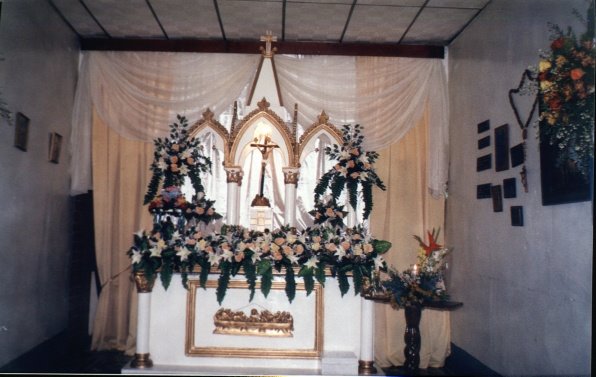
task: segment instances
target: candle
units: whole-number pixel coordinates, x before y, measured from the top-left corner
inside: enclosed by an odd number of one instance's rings
[[[417,266],[418,265],[414,264],[413,269],[413,275],[416,276],[417,274]]]

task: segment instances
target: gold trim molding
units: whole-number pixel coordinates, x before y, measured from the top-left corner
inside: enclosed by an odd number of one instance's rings
[[[374,365],[374,361],[367,361],[359,360],[358,363],[358,374],[361,375],[371,375],[376,374],[377,370],[375,366]]]
[[[233,311],[229,309],[220,308],[214,316],[214,334],[225,334],[247,336],[274,337],[293,337],[293,317],[289,312],[283,311],[278,311],[274,313],[267,310],[260,311],[254,307],[248,316],[242,311]]]
[[[322,286],[316,282],[312,294],[315,294],[315,326],[314,343],[312,348],[298,349],[260,348],[228,347],[200,347],[194,343],[195,337],[195,326],[197,315],[195,308],[197,307],[197,290],[201,287],[198,279],[189,279],[188,286],[186,316],[187,320],[186,327],[185,355],[193,357],[235,357],[258,358],[288,358],[315,359],[321,357],[323,348],[324,294]],[[247,289],[249,284],[245,281],[240,281],[234,280],[229,282],[228,293],[230,289]],[[285,288],[285,282],[277,281],[273,281],[271,290],[279,290],[283,291]],[[208,280],[206,283],[206,288],[216,289],[218,284],[217,280]],[[306,291],[304,283],[296,283],[296,291]],[[260,282],[257,282],[256,289],[260,289]]]

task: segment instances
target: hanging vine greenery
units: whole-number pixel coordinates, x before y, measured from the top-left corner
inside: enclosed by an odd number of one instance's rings
[[[198,139],[193,138],[189,138],[188,129],[189,126],[186,117],[177,115],[177,121],[170,125],[170,135],[164,139],[158,138],[154,140],[155,149],[154,154],[154,160],[150,168],[153,173],[144,200],[144,205],[149,203],[156,197],[160,185],[163,181],[163,187],[182,187],[186,176],[190,178],[192,184],[196,193],[204,192],[200,177],[200,173],[210,173],[212,164],[211,160],[203,154],[203,147]]]
[[[383,190],[387,189],[375,171],[373,165],[379,156],[377,152],[365,152],[362,148],[362,143],[364,138],[361,134],[362,126],[357,125],[342,125],[343,143],[341,147],[336,144],[331,147],[326,147],[325,152],[329,157],[338,161],[336,165],[322,176],[315,188],[315,203],[319,203],[319,199],[329,188],[333,198],[338,199],[344,189],[348,189],[348,203],[355,209],[358,201],[358,189],[360,185],[364,204],[363,215],[364,219],[368,219],[373,207],[373,197],[372,190],[374,185]]]

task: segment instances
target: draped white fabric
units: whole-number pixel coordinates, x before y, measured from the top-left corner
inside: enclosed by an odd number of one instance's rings
[[[241,94],[244,88],[253,80],[259,56],[243,54],[203,54],[147,52],[84,52],[83,56],[73,115],[72,155],[73,175],[71,194],[86,192],[91,188],[90,171],[90,148],[85,150],[85,146],[91,146],[86,138],[90,137],[92,106],[107,125],[126,138],[150,142],[156,137],[166,135],[177,114],[185,115],[191,122],[198,120],[205,109],[209,108],[217,115],[228,109]]]
[[[95,109],[104,122],[123,136],[132,139],[150,141],[157,136],[164,136],[176,114],[183,114],[192,122],[197,120],[206,108],[210,108],[217,116],[230,107],[252,81],[257,68],[259,55],[132,52],[85,52],[83,57],[73,116],[72,147],[72,195],[92,189],[89,171],[91,108]],[[440,195],[447,178],[447,129],[448,113],[446,77],[441,60],[379,57],[286,56],[278,55],[275,60],[284,105],[291,111],[296,102],[299,107],[299,124],[303,130],[315,122],[316,118],[324,109],[333,124],[359,123],[364,127],[365,147],[369,150],[378,150],[396,142],[418,122],[426,105],[430,110],[428,176],[429,188],[434,197]]]

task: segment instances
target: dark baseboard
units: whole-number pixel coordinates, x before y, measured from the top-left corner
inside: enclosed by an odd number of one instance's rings
[[[451,353],[445,362],[445,368],[448,372],[449,375],[458,376],[475,376],[498,377],[500,375],[485,365],[463,349],[452,343],[451,344]]]

